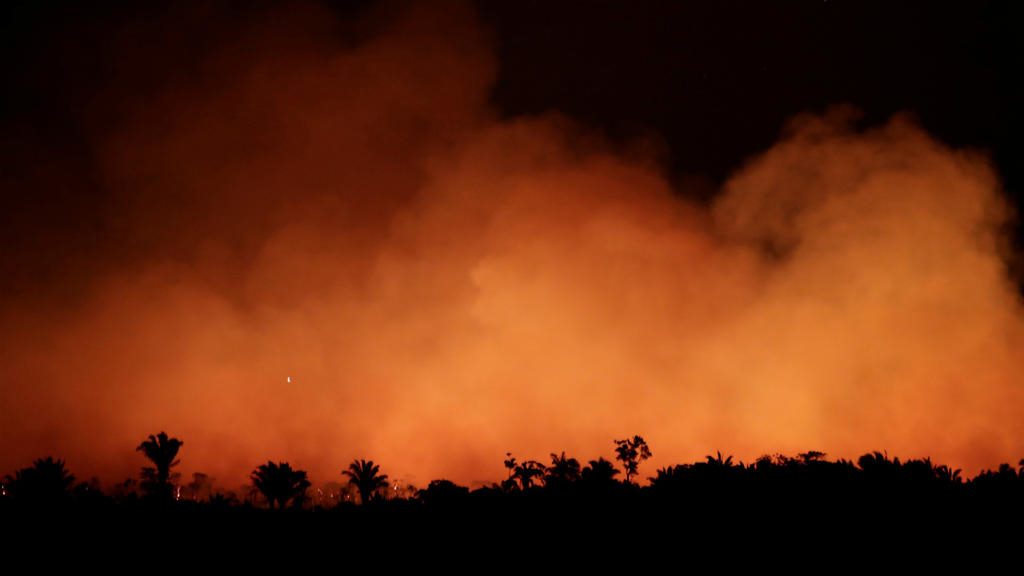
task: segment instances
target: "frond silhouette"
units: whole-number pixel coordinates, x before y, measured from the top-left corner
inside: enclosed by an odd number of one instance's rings
[[[372,460],[357,459],[352,462],[347,470],[342,471],[343,475],[348,476],[350,480],[350,484],[356,487],[360,495],[361,503],[365,505],[372,500],[379,490],[388,486],[388,476],[379,474],[379,465],[374,464]]]
[[[278,464],[268,460],[267,464],[261,465],[254,471],[250,477],[255,487],[266,499],[270,508],[282,509],[289,505],[296,507],[300,507],[305,499],[306,492],[310,485],[305,471],[291,468],[290,463],[282,462]]]
[[[137,447],[136,451],[142,451],[146,458],[153,463],[155,467],[143,467],[142,472],[143,481],[141,485],[146,493],[159,499],[168,500],[173,499],[174,495],[173,479],[170,470],[180,462],[176,458],[183,442],[176,438],[169,438],[165,431],[161,431],[157,436],[151,435]]]
[[[14,475],[7,475],[4,482],[6,491],[14,500],[24,503],[35,505],[59,504],[70,499],[71,490],[75,477],[67,471],[63,460],[48,457],[44,459],[36,459],[32,466],[16,471]]]

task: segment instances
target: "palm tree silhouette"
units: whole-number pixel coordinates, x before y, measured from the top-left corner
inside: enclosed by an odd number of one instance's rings
[[[648,478],[652,488],[656,490],[667,490],[676,488],[682,484],[687,468],[682,465],[675,465],[657,469],[656,476]]]
[[[597,460],[593,460],[589,461],[589,465],[581,470],[581,480],[594,484],[607,484],[615,482],[614,476],[620,473],[611,462],[602,457]]]
[[[532,487],[534,478],[542,477],[546,469],[542,463],[532,460],[526,460],[516,467],[513,477],[517,478],[522,489],[526,490]]]
[[[706,455],[706,463],[712,467],[723,468],[729,468],[733,466],[732,455],[723,458],[721,451],[717,451],[717,456],[714,457],[710,455]],[[810,459],[806,458],[802,454],[800,455],[804,462],[816,460],[821,457],[816,456]],[[817,453],[819,454],[824,455],[823,453]],[[806,454],[812,454],[811,452]]]
[[[858,466],[864,473],[877,478],[888,478],[897,471],[901,465],[898,457],[893,460],[889,460],[887,454],[877,451],[871,453],[865,454],[859,457],[857,462]]]
[[[380,489],[388,486],[387,479],[387,475],[379,475],[379,466],[370,461],[359,459],[353,461],[347,470],[342,471],[343,475],[348,476],[350,480],[350,484],[355,486],[359,492],[360,496],[361,504],[366,504],[370,502],[376,492]]]
[[[282,509],[290,502],[292,506],[299,507],[304,500],[306,492],[310,485],[305,471],[291,468],[290,464],[286,462],[278,464],[268,461],[268,463],[260,466],[252,472],[251,478],[256,489],[260,491],[268,502],[270,508],[274,508],[276,502],[277,508]]]
[[[564,450],[560,456],[551,452],[552,464],[547,469],[545,477],[545,486],[554,487],[562,487],[567,486],[580,479],[581,471],[581,467],[578,461],[574,458],[567,458]]]
[[[49,457],[35,460],[33,466],[16,471],[14,476],[7,475],[4,481],[6,492],[17,501],[35,504],[54,504],[66,501],[70,498],[70,489],[76,478],[67,471],[63,460]]]
[[[161,431],[157,436],[151,435],[137,447],[137,451],[142,451],[155,467],[143,467],[142,472],[143,481],[142,485],[143,489],[150,494],[162,499],[171,500],[175,494],[170,469],[180,462],[175,459],[183,442],[176,438],[169,438],[165,432]]]

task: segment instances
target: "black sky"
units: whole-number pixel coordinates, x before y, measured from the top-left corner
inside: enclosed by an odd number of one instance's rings
[[[618,141],[655,141],[673,177],[708,184],[687,189],[710,191],[749,157],[768,148],[792,116],[847,103],[862,111],[864,124],[880,124],[895,113],[910,112],[931,134],[953,146],[982,149],[992,156],[1008,194],[1021,206],[1020,147],[1015,138],[1020,122],[1020,91],[1013,86],[1020,69],[1021,4],[1010,2],[876,2],[812,1],[770,2],[526,1],[479,3],[478,9],[495,36],[499,70],[491,100],[505,117],[558,111]],[[88,135],[117,115],[103,105],[106,100],[124,102],[126,88],[116,80],[125,75],[133,77],[130,89],[139,99],[185,75],[219,35],[201,27],[175,31],[190,38],[173,53],[110,54],[119,49],[110,36],[141,21],[159,20],[172,4],[50,2],[5,2],[0,30],[5,87],[0,98],[2,212],[3,274],[33,275],[44,281],[52,262],[85,268],[94,249],[116,250],[116,242],[103,246],[107,226],[96,210],[101,187],[96,181]],[[332,2],[332,8],[345,17],[367,13],[377,2]],[[252,11],[253,3],[227,3],[227,14]],[[144,38],[140,45],[166,43],[170,38]],[[55,244],[49,240],[55,234],[69,241]],[[61,166],[61,173],[46,173],[50,166]]]
[[[536,1],[486,5],[483,11],[500,32],[501,75],[494,94],[496,102],[510,114],[535,113],[554,108],[620,135],[653,131],[664,137],[671,150],[672,166],[677,172],[706,173],[718,181],[750,155],[771,145],[787,117],[845,102],[862,109],[866,123],[879,123],[900,110],[914,113],[928,130],[951,145],[990,148],[1013,189],[1019,176],[1010,133],[1019,114],[1017,94],[1011,86],[1021,66],[1013,47],[1019,47],[1020,9],[1009,3],[971,2],[817,2],[583,2],[553,3]]]

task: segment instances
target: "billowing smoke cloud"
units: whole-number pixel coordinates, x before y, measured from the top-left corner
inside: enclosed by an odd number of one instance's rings
[[[691,202],[669,184],[655,162],[626,153],[557,115],[501,121],[487,103],[496,70],[488,35],[463,5],[444,10],[405,10],[346,23],[317,8],[234,21],[229,36],[204,43],[199,65],[143,91],[112,87],[92,135],[103,193],[98,202],[111,248],[88,257],[103,262],[73,304],[12,300],[0,313],[5,384],[0,412],[0,469],[12,470],[48,453],[65,457],[77,475],[120,480],[144,464],[134,446],[161,428],[182,439],[182,471],[203,471],[230,485],[241,483],[255,466],[272,458],[307,469],[315,481],[336,481],[352,457],[374,458],[394,478],[492,480],[502,477],[504,452],[540,459],[562,449],[582,459],[612,456],[613,439],[641,433],[656,453],[647,470],[721,450],[748,461],[764,453],[821,450],[838,459],[877,449],[905,457],[929,456],[973,472],[1024,456],[1024,391],[1019,375],[1024,325],[1014,284],[1007,278],[1001,232],[1011,216],[985,158],[936,143],[906,118],[861,132],[847,111],[793,120],[780,142],[733,175],[710,206]],[[126,52],[138,36],[165,38],[168,52],[180,47],[162,25],[144,24],[121,36]]]

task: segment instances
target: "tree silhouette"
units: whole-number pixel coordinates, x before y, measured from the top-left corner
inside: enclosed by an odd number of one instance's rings
[[[819,462],[823,460],[826,455],[825,453],[820,451],[813,450],[806,452],[797,454],[803,464],[808,464],[812,462]],[[721,457],[719,451],[719,458]]]
[[[446,479],[438,479],[430,482],[427,488],[416,492],[416,498],[422,502],[434,505],[457,505],[465,501],[469,495],[469,488],[460,486]]]
[[[355,486],[359,492],[360,496],[361,504],[366,504],[370,502],[376,492],[380,489],[388,486],[387,480],[388,476],[379,474],[379,466],[370,461],[360,459],[352,461],[348,469],[343,471],[342,474],[350,478],[350,484]]]
[[[137,451],[142,451],[155,467],[143,467],[142,472],[143,481],[141,485],[144,491],[157,498],[170,501],[174,496],[173,478],[169,470],[180,462],[175,459],[183,442],[176,438],[169,438],[165,432],[161,431],[157,436],[151,435],[137,447]]]
[[[305,471],[291,468],[290,464],[286,462],[278,464],[268,461],[266,465],[261,465],[252,473],[251,477],[253,484],[267,500],[272,509],[276,503],[278,509],[283,509],[290,502],[293,507],[300,507],[305,498],[306,492],[310,485]]]
[[[521,489],[526,490],[532,487],[535,478],[543,477],[546,468],[540,462],[533,460],[528,460],[523,462],[515,468],[514,478],[518,479]]]
[[[969,483],[976,487],[982,487],[990,493],[1008,493],[1007,490],[1016,490],[1020,488],[1019,483],[1020,479],[1016,470],[1009,464],[1004,462],[1000,464],[997,470],[986,470],[982,472]]]
[[[581,470],[581,480],[589,484],[609,484],[615,482],[614,478],[620,471],[615,468],[613,463],[601,457],[597,460],[593,460],[589,461],[589,465]]]
[[[506,455],[507,458],[504,461],[504,465],[508,471],[508,479],[511,480],[513,474],[517,464],[516,458],[512,457],[511,452],[507,452]]]
[[[581,467],[578,461],[574,458],[567,458],[564,450],[560,456],[551,452],[552,464],[547,469],[545,477],[545,486],[552,487],[562,487],[567,486],[579,480],[581,473]]]
[[[686,468],[681,465],[674,465],[676,466],[665,467],[657,470],[656,476],[647,478],[650,482],[651,487],[656,490],[661,490],[676,489],[682,484],[684,475]]]
[[[893,461],[889,460],[886,453],[884,454],[878,451],[865,454],[859,457],[857,462],[860,469],[866,472],[873,473],[883,473],[899,466],[899,459],[897,458]]]
[[[719,450],[716,457],[709,455],[706,456],[706,463],[711,466],[719,468],[729,468],[733,466],[731,454],[727,457],[724,458]],[[812,458],[805,458],[803,454],[799,455],[804,463],[818,460],[821,456],[815,456]],[[819,453],[822,457],[825,454]],[[815,454],[813,453],[804,453],[807,454]]]
[[[210,477],[206,474],[201,472],[194,472],[192,481],[187,486],[188,498],[194,501],[200,501],[211,496],[213,492],[213,485],[214,479]]]
[[[501,482],[500,487],[506,492],[510,492],[518,489],[518,485],[516,481],[513,477],[513,475],[517,466],[517,459],[512,456],[511,452],[507,452],[504,462],[504,466],[507,470],[508,474],[506,479]]]
[[[651,457],[651,453],[644,439],[640,435],[635,435],[632,439],[620,440],[615,440],[617,454],[616,459],[622,462],[626,473],[626,482],[631,483],[631,478],[638,473],[638,467],[641,461]]]
[[[56,504],[70,500],[71,487],[75,480],[74,476],[67,471],[63,460],[49,457],[35,460],[33,466],[16,471],[14,476],[7,475],[4,481],[6,493],[17,501],[33,504]]]

